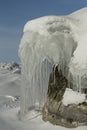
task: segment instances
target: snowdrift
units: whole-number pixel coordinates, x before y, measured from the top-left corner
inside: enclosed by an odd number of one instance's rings
[[[87,79],[87,27],[87,7],[76,12],[66,16],[47,16],[35,19],[28,22],[24,27],[24,32],[23,36],[21,40],[21,43],[19,47],[19,55],[21,59],[22,65],[22,71],[23,83],[22,92],[21,107],[21,111],[22,115],[23,115],[29,111],[30,109],[35,108],[35,105],[39,110],[42,107],[45,101],[47,93],[49,77],[52,70],[53,66],[58,66],[58,70],[60,71],[61,70],[63,75],[71,82],[73,83],[73,90],[77,91],[82,92],[82,89],[87,87],[85,83]]]

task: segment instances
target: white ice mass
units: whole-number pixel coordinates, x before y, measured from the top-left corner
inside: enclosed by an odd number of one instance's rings
[[[21,59],[22,65],[22,71],[23,81],[21,105],[21,112],[23,115],[29,111],[29,109],[35,108],[35,104],[37,108],[37,103],[38,105],[38,109],[40,109],[45,101],[47,94],[48,85],[49,77],[53,67],[57,65],[59,70],[62,70],[62,74],[71,82],[73,83],[73,90],[81,92],[83,91],[81,90],[87,87],[86,81],[87,79],[87,7],[69,15],[65,16],[47,16],[35,19],[30,21],[26,24],[24,28],[24,32],[19,49],[19,54]]]
[[[84,93],[82,94],[78,92],[76,92],[71,89],[67,88],[63,96],[63,100],[62,101],[65,106],[69,105],[70,104],[78,104],[86,101],[86,98]]]

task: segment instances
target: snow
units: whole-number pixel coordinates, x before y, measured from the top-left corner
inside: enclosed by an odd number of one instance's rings
[[[14,96],[12,97],[17,96],[19,96],[21,92],[20,91],[21,83],[20,85],[21,79],[21,75],[18,73],[14,73],[18,71],[15,70],[20,70],[19,66],[18,68],[14,66],[14,67],[13,66],[13,63],[0,63],[0,95],[3,96],[4,94],[4,96],[8,95],[9,96]],[[8,88],[6,92],[5,89],[7,88]],[[13,69],[9,69],[11,68],[13,67],[14,68]]]
[[[65,106],[68,106],[70,104],[78,104],[86,101],[86,95],[84,94],[82,94],[78,92],[76,92],[71,89],[67,88],[63,96],[63,100],[62,101]]]
[[[69,17],[76,19],[78,21],[77,24],[78,22],[77,28],[74,28],[75,36],[76,34],[77,47],[73,54],[73,57],[71,59],[69,69],[70,67],[70,72],[73,76],[73,80],[76,85],[77,83],[77,89],[80,90],[81,92],[81,88],[87,88],[87,85],[83,84],[86,82],[87,78],[87,52],[86,54],[87,50],[87,27],[86,29],[87,23],[87,8],[83,8],[83,9],[77,11],[71,14]],[[78,88],[79,85],[79,89]]]

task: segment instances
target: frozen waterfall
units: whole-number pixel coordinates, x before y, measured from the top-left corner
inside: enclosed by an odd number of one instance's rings
[[[21,112],[23,115],[28,113],[29,110],[34,109],[40,110],[42,107],[46,99],[48,86],[49,79],[50,73],[51,73],[54,66],[58,66],[58,70],[60,71],[61,70],[63,75],[68,79],[68,81],[73,83],[73,90],[81,92],[82,88],[83,88],[87,87],[86,83],[87,77],[87,41],[86,37],[87,33],[86,23],[87,19],[86,20],[87,14],[87,8],[82,10],[76,12],[78,13],[74,13],[70,15],[61,17],[55,16],[42,17],[28,22],[25,26],[24,28],[24,32],[19,49],[19,55],[21,59],[22,65],[22,75],[23,79],[22,83],[23,85],[22,89],[21,108]],[[82,15],[82,18],[84,13],[84,17],[82,20],[81,17]],[[54,76],[54,83],[55,81],[55,74]],[[86,10],[86,14],[85,12],[84,10]]]

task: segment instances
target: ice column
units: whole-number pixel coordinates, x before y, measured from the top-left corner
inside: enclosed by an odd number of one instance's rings
[[[27,114],[30,110],[35,109],[41,110],[46,99],[48,86],[49,76],[50,78],[50,73],[52,72],[53,68],[53,66],[55,71],[55,67],[58,66],[58,70],[63,72],[61,73],[67,78],[68,78],[69,66],[70,61],[74,51],[76,47],[76,44],[72,36],[72,31],[69,24],[70,21],[66,18],[60,17],[54,17],[50,16],[48,17],[42,17],[44,18],[34,20],[29,23],[29,25],[25,26],[24,31],[23,38],[22,36],[21,43],[19,49],[19,54],[21,59],[22,65],[22,79],[23,77],[22,83],[22,87],[21,106],[21,111],[22,115],[23,115]],[[54,84],[55,82],[55,74],[54,76]]]

